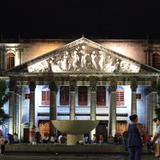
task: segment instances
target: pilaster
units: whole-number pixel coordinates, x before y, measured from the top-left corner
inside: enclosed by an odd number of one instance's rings
[[[70,120],[74,120],[75,118],[75,99],[76,85],[76,80],[71,80],[70,83]]]
[[[96,120],[96,102],[97,98],[96,95],[97,97],[96,90],[96,84],[97,82],[92,78],[90,81],[90,86],[91,100],[91,110],[90,119],[92,120]]]
[[[30,137],[29,135],[30,139],[31,141],[31,131],[34,126],[35,128],[35,91],[36,85],[34,81],[31,81],[29,82],[30,96],[29,111],[29,131]]]
[[[131,116],[133,114],[137,114],[137,103],[136,96],[137,86],[137,82],[138,81],[135,80],[131,81]]]
[[[10,96],[9,99],[9,132],[10,134],[14,134],[15,130],[15,124],[14,126],[15,122],[15,95],[16,97],[15,93],[16,85],[16,81],[11,79],[9,83]]]

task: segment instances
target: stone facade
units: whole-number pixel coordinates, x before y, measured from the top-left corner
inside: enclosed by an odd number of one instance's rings
[[[160,70],[149,66],[153,54],[151,52],[151,47],[146,40],[98,40],[92,41],[83,37],[72,42],[72,40],[25,40],[19,43],[0,43],[1,54],[0,58],[1,64],[1,78],[5,77],[10,83],[9,89],[12,94],[8,104],[4,107],[9,107],[9,114],[11,117],[6,127],[11,134],[15,132],[19,133],[19,138],[23,141],[28,128],[30,133],[33,126],[45,128],[45,122],[50,120],[59,119],[82,119],[80,120],[87,119],[105,121],[105,127],[107,127],[107,134],[113,137],[115,133],[124,131],[127,124],[129,115],[135,113],[139,115],[140,122],[145,126],[151,135],[155,129],[152,125],[151,120],[155,115],[153,107],[159,105],[157,99],[158,97],[156,92],[152,93],[150,90],[153,84],[153,80],[156,84],[159,80]],[[87,104],[79,104],[79,95],[85,93],[79,93],[80,87],[86,87]],[[61,106],[62,87],[69,87],[68,93],[69,101]],[[51,134],[57,134],[57,132],[51,124],[49,123],[50,128],[48,132]],[[103,97],[105,102],[101,104],[97,104],[98,96]],[[105,98],[98,91],[98,87],[103,87]],[[6,65],[10,66],[13,56],[14,58],[14,66],[12,66],[6,70]],[[44,102],[45,96],[49,96],[49,102],[51,103]],[[16,93],[14,87],[17,87],[20,92]],[[148,116],[150,121],[146,121]],[[118,93],[120,95],[118,101]],[[16,101],[14,97],[18,97]],[[43,124],[39,124],[42,120]]]

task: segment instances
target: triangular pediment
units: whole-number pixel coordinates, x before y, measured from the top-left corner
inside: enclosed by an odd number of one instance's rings
[[[76,73],[91,72],[114,73],[132,73],[153,72],[159,72],[159,70],[149,66],[141,64],[130,58],[124,56],[118,53],[111,50],[105,48],[99,44],[87,39],[83,37],[79,39],[70,43],[59,49],[50,52],[29,62],[28,62],[20,67],[20,68],[29,72],[30,73],[42,73],[51,72],[55,73],[72,72]],[[16,68],[16,67],[12,70],[13,72]],[[21,67],[24,66],[25,68]]]

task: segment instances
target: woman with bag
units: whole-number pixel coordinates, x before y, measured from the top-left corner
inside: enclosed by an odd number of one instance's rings
[[[143,126],[139,124],[138,121],[138,117],[135,113],[134,115],[132,115],[129,117],[131,122],[128,127],[128,131],[127,144],[129,155],[129,160],[141,160],[141,155],[142,145],[142,141],[141,137],[143,133],[142,127]]]
[[[155,142],[155,157],[160,158],[160,117],[156,118],[156,121],[155,121],[157,125],[156,132],[154,136],[152,141],[151,142],[153,145]]]

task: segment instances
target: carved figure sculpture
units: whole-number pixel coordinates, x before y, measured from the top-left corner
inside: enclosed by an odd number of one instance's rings
[[[78,67],[78,65],[79,57],[77,53],[77,51],[74,51],[72,56],[73,60],[72,64],[74,72]]]
[[[92,64],[97,71],[98,67],[98,66],[96,62],[96,56],[97,58],[96,53],[95,51],[92,51],[91,58]]]
[[[105,61],[105,57],[102,51],[99,51],[99,64],[100,70],[103,70],[104,68]]]

